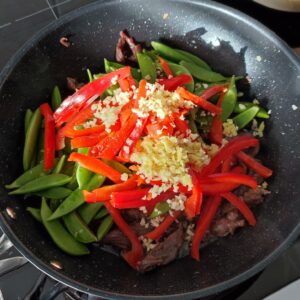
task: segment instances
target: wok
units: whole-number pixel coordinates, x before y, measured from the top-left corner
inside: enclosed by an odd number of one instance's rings
[[[299,59],[288,46],[273,33],[261,24],[240,12],[210,1],[188,1],[180,0],[158,1],[127,0],[117,1],[113,0],[97,2],[73,12],[49,25],[23,46],[2,71],[0,78],[0,158],[0,220],[1,228],[20,252],[38,268],[57,280],[76,289],[107,298],[174,298],[186,299],[211,295],[238,284],[260,271],[290,245],[300,232],[300,183],[299,155],[300,151],[300,109],[293,110],[292,105],[300,106],[300,66]],[[96,246],[92,247],[90,256],[78,258],[66,255],[55,246],[43,229],[25,210],[26,206],[35,204],[34,200],[8,196],[4,186],[22,172],[21,165],[24,129],[23,120],[25,108],[34,108],[48,99],[54,85],[65,86],[65,76],[72,76],[86,81],[85,67],[97,73],[102,69],[103,58],[113,59],[118,32],[125,28],[139,41],[161,40],[199,55],[216,70],[225,74],[248,75],[252,78],[251,88],[245,90],[245,94],[256,95],[272,112],[262,144],[261,159],[275,171],[270,186],[272,193],[263,204],[255,209],[258,221],[256,228],[246,228],[229,237],[221,239],[202,250],[200,264],[187,257],[146,275],[141,275],[132,270],[118,257],[101,250]],[[61,36],[68,36],[72,42],[71,48],[64,48],[59,42]],[[50,260],[59,260],[64,267],[61,271],[50,266]],[[8,206],[15,211],[17,218],[11,219],[5,211]]]

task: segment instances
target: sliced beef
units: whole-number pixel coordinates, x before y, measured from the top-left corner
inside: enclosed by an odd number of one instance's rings
[[[140,222],[141,218],[145,216],[144,215],[143,212],[138,209],[125,209],[123,210],[122,211],[122,215],[127,222],[130,223]]]
[[[176,259],[178,255],[179,251],[183,244],[184,240],[184,232],[183,228],[180,224],[177,229],[172,233],[165,239],[161,242],[153,249],[149,251],[144,258],[140,263],[138,270],[143,273],[151,270],[159,266],[165,265]]]
[[[84,83],[79,83],[77,80],[77,79],[71,77],[67,77],[67,86],[69,90],[70,88],[70,90],[75,92],[81,88],[81,87],[85,85]]]
[[[121,63],[125,63],[132,62],[137,63],[137,53],[142,51],[142,46],[135,41],[135,39],[130,36],[127,31],[121,31],[120,33],[120,37],[117,43],[116,48],[116,60]]]

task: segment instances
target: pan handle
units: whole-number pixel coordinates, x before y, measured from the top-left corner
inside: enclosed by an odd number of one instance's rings
[[[10,249],[13,245],[10,240],[9,240],[5,234],[3,234],[0,239],[0,256],[5,253],[8,249]]]

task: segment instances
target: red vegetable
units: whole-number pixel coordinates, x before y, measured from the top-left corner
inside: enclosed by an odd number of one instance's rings
[[[248,222],[250,225],[255,226],[256,222],[255,216],[245,202],[239,198],[239,197],[232,193],[222,193],[221,196],[231,203],[234,206],[238,209]]]
[[[101,175],[105,176],[111,180],[116,183],[121,182],[121,173],[106,164],[102,161],[98,159],[81,154],[76,152],[72,152],[68,160],[70,161],[74,161],[78,163],[83,167],[91,171]]]
[[[187,84],[191,82],[192,81],[192,77],[190,75],[184,74],[183,74],[170,78],[166,79],[162,79],[158,80],[159,84],[163,85],[165,90],[171,91],[175,91],[176,89],[177,88],[185,84]]]
[[[240,186],[240,184],[230,183],[201,183],[201,187],[203,194],[208,195],[216,195],[221,193],[233,191],[234,190]]]
[[[264,166],[255,159],[242,151],[237,154],[237,157],[251,169],[261,176],[265,178],[272,176],[272,170]]]
[[[125,236],[130,240],[131,244],[131,250],[122,254],[123,257],[132,268],[136,269],[143,256],[143,248],[136,234],[132,229],[124,220],[119,210],[114,208],[109,202],[105,202],[105,206],[108,211],[113,219],[115,223]]]
[[[97,145],[100,141],[102,139],[107,136],[106,132],[104,132],[100,134],[93,134],[86,136],[81,136],[71,139],[71,147],[74,148],[80,148],[91,147]]]
[[[163,222],[157,227],[152,231],[146,234],[145,236],[150,239],[153,240],[159,240],[160,238],[167,230],[179,216],[181,212],[179,211],[173,211],[171,216],[169,213],[165,218]]]
[[[87,136],[93,134],[99,134],[104,132],[105,128],[105,126],[103,125],[97,125],[95,126],[90,128],[86,128],[77,130],[73,129],[69,129],[65,134],[66,137],[74,138],[76,137]]]
[[[200,96],[204,99],[208,100],[209,99],[217,94],[218,94],[225,91],[225,86],[223,85],[215,85],[209,88],[204,91],[203,92]]]
[[[191,255],[194,259],[199,261],[200,258],[199,255],[200,244],[214,217],[221,203],[221,198],[218,194],[214,196],[209,198],[199,218],[195,231],[192,243],[191,251]]]
[[[173,77],[173,74],[168,64],[164,59],[159,56],[160,57],[158,57],[164,72],[166,74],[167,78],[169,78]]]
[[[191,175],[192,177],[193,187],[192,191],[192,195],[186,200],[185,205],[185,213],[188,219],[192,219],[193,218],[200,213],[200,211],[202,203],[202,196],[203,196],[200,183],[195,173],[193,171]]]
[[[98,97],[107,89],[112,85],[112,81],[116,75],[118,80],[126,78],[130,75],[130,67],[125,67],[105,75],[100,78],[95,80],[92,82],[85,85],[81,89],[65,99],[57,110],[54,114],[54,118],[56,125],[56,127],[60,127],[63,123],[68,121],[72,119],[78,112],[86,106],[90,104]]]
[[[131,90],[130,84],[128,80],[129,79],[125,79],[126,78],[122,79],[119,79],[118,82],[119,85],[122,91],[122,92],[126,92]]]
[[[44,161],[43,163],[45,172],[46,171],[48,171],[52,169],[54,165],[55,153],[56,143],[55,128],[55,124],[52,110],[48,103],[43,103],[40,107],[41,114],[44,116],[45,120],[45,125],[44,146]]]
[[[178,118],[174,118],[174,122],[177,130],[183,137],[187,137],[188,136],[188,132],[190,132],[190,128],[186,120],[181,120],[180,117],[176,117]]]

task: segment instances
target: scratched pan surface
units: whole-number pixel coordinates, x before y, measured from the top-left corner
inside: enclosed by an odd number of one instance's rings
[[[2,228],[22,254],[45,273],[70,286],[96,295],[116,298],[151,297],[194,298],[211,294],[228,288],[248,278],[259,271],[282,252],[299,235],[300,205],[299,163],[300,147],[300,110],[292,110],[292,104],[300,106],[300,71],[299,60],[284,42],[259,23],[239,12],[209,1],[145,1],[101,1],[73,12],[47,27],[24,46],[5,67],[0,78],[0,185],[0,222]],[[270,184],[272,195],[267,198],[266,202],[255,210],[258,220],[257,227],[240,230],[232,237],[222,239],[201,251],[201,264],[187,257],[146,275],[140,275],[133,271],[119,258],[94,247],[90,256],[82,258],[76,258],[63,254],[52,242],[42,227],[29,216],[24,209],[32,200],[24,200],[20,197],[8,197],[3,185],[15,178],[21,171],[21,164],[23,137],[23,117],[26,108],[35,108],[42,102],[47,100],[54,85],[64,86],[66,76],[77,77],[86,81],[85,67],[98,72],[102,67],[103,57],[113,59],[118,32],[125,28],[140,41],[161,40],[190,51],[202,57],[215,69],[226,74],[249,75],[252,79],[250,93],[257,96],[272,112],[262,144],[262,158],[268,166],[272,167],[275,175]],[[61,46],[58,39],[63,36],[70,36],[73,45],[68,49]],[[64,267],[61,271],[54,270],[48,263],[54,259],[61,261]],[[17,220],[11,220],[4,211],[7,206],[14,208],[17,214]]]

